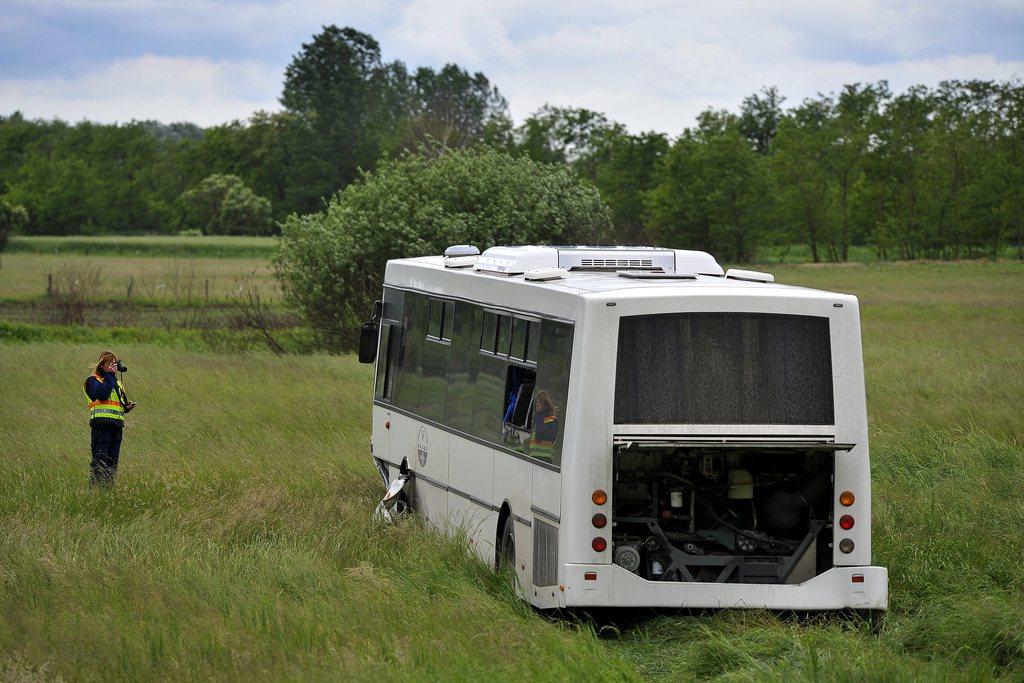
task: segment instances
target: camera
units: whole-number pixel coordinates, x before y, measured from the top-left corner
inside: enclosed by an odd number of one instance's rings
[[[118,360],[117,361],[117,370],[122,373],[127,371],[127,367],[124,365],[122,361]]]

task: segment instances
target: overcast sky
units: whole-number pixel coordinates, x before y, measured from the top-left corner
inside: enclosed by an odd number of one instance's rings
[[[1024,76],[1024,0],[875,0],[836,2],[829,0],[542,0],[0,0],[0,116],[19,110],[27,117],[108,122],[154,119],[164,122],[188,121],[207,126],[245,118],[257,110],[276,110],[286,64],[325,25],[350,26],[377,38],[385,61],[402,60],[410,69],[453,62],[470,71],[482,71],[507,99],[517,123],[546,103],[597,110],[637,132],[650,129],[676,136],[707,107],[737,110],[744,97],[770,85],[778,86],[789,107],[817,94],[835,92],[848,83],[887,80],[896,93],[917,82],[932,87],[948,79],[1005,80]]]

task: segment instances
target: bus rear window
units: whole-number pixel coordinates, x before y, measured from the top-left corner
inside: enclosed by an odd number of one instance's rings
[[[680,313],[623,317],[619,324],[614,421],[618,424],[762,424],[834,425],[833,387],[829,321],[825,317],[750,313]]]

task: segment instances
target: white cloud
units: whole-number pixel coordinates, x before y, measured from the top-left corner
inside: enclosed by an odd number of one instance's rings
[[[436,65],[453,62],[469,70],[480,70],[484,65],[498,62],[519,63],[523,57],[507,33],[499,8],[470,0],[456,0],[440,3],[429,0],[412,0],[402,13],[400,21],[386,31],[385,52],[400,51],[404,56],[399,58],[408,63],[410,56],[421,56],[425,62],[408,64],[413,68],[423,65]]]
[[[777,86],[790,107],[821,92],[839,91],[845,83],[887,81],[896,93],[917,82],[934,87],[942,80],[971,78],[1001,80],[1024,75],[1024,49],[1020,59],[1003,59],[988,53],[957,52],[956,46],[948,46],[942,54],[934,54],[939,38],[914,26],[934,26],[947,16],[928,17],[923,5],[910,5],[910,10],[879,0],[856,6],[807,0],[785,3],[722,1],[713,4],[687,5],[652,2],[615,24],[563,23],[536,33],[516,47],[528,57],[525,68],[489,67],[486,72],[508,98],[517,121],[546,104],[591,108],[627,125],[632,131],[655,130],[674,135],[694,124],[697,114],[708,108],[737,110],[744,98],[767,86]]]
[[[7,0],[13,24],[0,20],[0,62],[8,76],[0,76],[0,115],[20,108],[28,116],[119,121],[135,119],[186,120],[208,125],[245,117],[260,108],[275,109],[287,61],[325,25],[351,26],[378,39],[385,60],[402,60],[411,68],[456,63],[471,71],[482,71],[507,97],[518,122],[546,103],[595,109],[637,131],[653,129],[674,135],[694,123],[697,113],[709,107],[737,110],[743,98],[766,86],[777,85],[789,105],[850,83],[888,80],[896,93],[917,82],[934,87],[943,79],[1004,79],[1024,75],[1024,8],[1018,0],[913,0],[865,0],[855,3],[832,0],[717,0],[713,4],[673,0],[375,0],[27,0]],[[47,76],[34,80],[20,64],[39,64],[39,53],[4,52],[3,43],[54,17],[92,18],[93,25],[64,22],[60,27],[73,62],[47,61]],[[93,51],[99,36],[108,41],[103,55]]]
[[[30,80],[0,79],[0,100],[8,111],[19,110],[29,118],[59,118],[71,121],[85,119],[102,122],[124,122],[153,119],[165,122],[187,121],[207,126],[246,118],[257,109],[277,109],[276,95],[280,90],[280,76],[277,70],[257,62],[215,62],[207,59],[145,55],[136,58],[119,60],[73,79],[53,78]]]

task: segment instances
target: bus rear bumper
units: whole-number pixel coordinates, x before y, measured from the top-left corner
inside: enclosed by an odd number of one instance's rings
[[[565,607],[655,607],[711,609],[744,608],[788,610],[886,610],[888,606],[888,573],[886,568],[873,566],[835,567],[801,584],[759,584],[680,582],[660,582],[648,581],[616,565],[565,564],[562,596]]]

